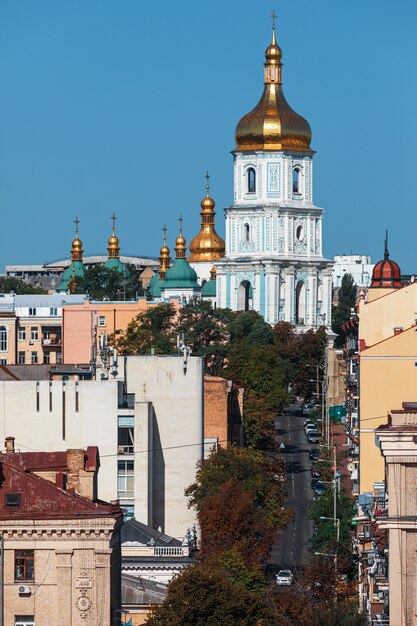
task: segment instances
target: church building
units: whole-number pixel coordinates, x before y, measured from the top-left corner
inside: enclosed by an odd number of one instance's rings
[[[217,307],[227,307],[233,310],[257,310],[271,325],[283,320],[296,325],[300,331],[331,323],[332,262],[322,257],[322,209],[313,203],[313,151],[311,147],[311,130],[307,121],[291,109],[284,96],[282,86],[282,52],[276,41],[275,27],[273,23],[272,40],[265,53],[264,90],[257,106],[239,121],[236,130],[236,146],[233,152],[234,162],[234,204],[226,209],[226,228],[225,255],[216,261],[216,293]]]

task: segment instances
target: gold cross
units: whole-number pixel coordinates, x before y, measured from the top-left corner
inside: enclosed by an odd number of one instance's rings
[[[114,212],[111,218],[112,222],[112,228],[114,234],[115,228],[115,223],[117,219],[116,215],[115,214]]]
[[[272,27],[274,31],[275,29],[275,21],[277,17],[276,13],[275,15],[275,11],[274,9],[271,15],[272,21]]]
[[[182,215],[181,213],[179,217],[180,229],[180,233],[182,233],[182,224],[183,220]]]
[[[166,236],[167,228],[165,224],[164,225],[162,229],[164,233],[164,243],[166,243]]]
[[[75,229],[76,234],[76,238],[78,238],[78,227],[79,221],[77,215],[74,221],[74,222],[76,226],[76,231]]]

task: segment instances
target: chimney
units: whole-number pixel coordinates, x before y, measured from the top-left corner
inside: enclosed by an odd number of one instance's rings
[[[402,333],[403,331],[403,327],[394,327],[394,335],[398,335]]]
[[[7,437],[6,436],[5,443],[6,453],[14,453],[15,451],[15,438],[11,436]]]

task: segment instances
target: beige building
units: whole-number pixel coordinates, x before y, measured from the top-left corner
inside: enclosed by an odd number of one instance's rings
[[[360,396],[360,459],[359,470],[360,492],[373,492],[375,483],[384,482],[384,463],[375,442],[375,429],[386,423],[387,415],[391,409],[401,409],[404,398],[414,398],[416,394],[417,335],[416,331],[417,309],[417,282],[403,287],[400,280],[400,270],[397,264],[390,260],[386,251],[386,258],[375,265],[372,284],[368,292],[368,300],[360,299],[358,308],[359,322]]]
[[[188,508],[184,490],[194,479],[197,462],[204,456],[204,443],[203,358],[190,357],[184,361],[183,357],[139,356],[119,360],[114,375],[104,372],[97,372],[97,380],[0,380],[0,430],[5,434],[12,432],[16,439],[16,447],[23,451],[63,450],[97,445],[100,451],[100,471],[98,482],[99,496],[108,501],[119,499],[124,508],[142,522],[181,540],[195,521],[195,513]]]
[[[118,505],[94,502],[78,494],[75,488],[79,483],[75,480],[77,455],[68,456],[69,465],[58,455],[27,455],[13,452],[13,446],[8,445],[9,451],[0,456],[3,496],[0,500],[0,536],[2,555],[0,574],[3,597],[1,618],[3,626],[52,626],[56,624],[79,626],[90,623],[113,626],[120,623],[120,544],[119,529],[124,517]],[[75,486],[65,488],[62,479],[71,475]],[[32,473],[33,464],[38,472],[49,476],[48,480]],[[89,471],[93,475],[97,468],[90,466]],[[87,469],[78,467],[78,476]]]
[[[385,461],[388,493],[388,507],[377,518],[379,528],[388,531],[389,539],[389,602],[390,624],[397,626],[414,626],[417,622],[417,504],[416,495],[417,473],[417,403],[404,403],[404,409],[391,411],[388,422],[378,428],[376,432],[382,456]]]

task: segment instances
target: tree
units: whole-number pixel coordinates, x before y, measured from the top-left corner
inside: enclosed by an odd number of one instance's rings
[[[245,564],[249,567],[259,564],[260,560],[267,557],[269,547],[274,541],[274,525],[261,508],[255,504],[253,495],[245,491],[241,484],[236,479],[232,478],[220,486],[217,491],[203,500],[199,509],[199,519],[201,527],[201,551],[203,559],[210,559],[233,549],[240,555]]]
[[[285,524],[286,518],[282,507],[285,497],[282,479],[285,474],[285,468],[283,463],[276,459],[271,459],[261,452],[245,448],[238,448],[233,445],[226,448],[220,448],[204,461],[199,463],[196,474],[195,482],[186,489],[186,495],[189,499],[189,506],[194,507],[199,515],[203,509],[206,499],[218,493],[219,489],[231,479],[237,481],[245,492],[251,495],[256,506],[263,510],[268,520],[275,524]]]
[[[152,306],[145,311],[139,314],[128,326],[124,333],[116,331],[115,335],[109,337],[109,342],[117,348],[121,354],[128,355],[149,354],[153,348],[155,354],[176,354],[176,337],[174,321],[177,314],[175,308],[170,304],[162,304],[157,306]]]
[[[224,367],[224,362],[229,349],[229,324],[233,316],[231,309],[213,309],[212,303],[201,300],[196,300],[185,305],[180,311],[176,331],[184,334],[186,344],[191,347],[191,354],[195,356],[203,356],[205,361],[205,371],[212,375],[219,375]]]
[[[266,595],[252,592],[234,580],[225,572],[218,568],[197,565],[187,568],[182,574],[171,581],[169,587],[167,600],[160,606],[154,609],[151,617],[147,622],[148,626],[220,626],[270,626],[275,623],[273,614],[267,603]]]
[[[84,277],[76,277],[77,293],[86,293],[95,300],[110,300],[114,301],[132,299],[136,299],[139,295],[143,295],[143,291],[138,277],[140,273],[132,266],[128,266],[125,274],[116,269],[110,269],[102,265],[87,268]]]
[[[355,307],[356,301],[356,286],[353,278],[351,274],[344,274],[339,292],[339,301],[337,306],[332,308],[332,330],[338,335],[335,341],[335,346],[340,348],[344,344],[346,335],[343,326],[346,321],[350,319],[351,315],[351,310]]]
[[[273,342],[273,334],[271,326],[267,323],[261,315],[255,311],[241,311],[232,315],[229,323],[230,341],[232,345],[243,341],[249,344],[258,346],[272,344]]]
[[[32,286],[32,285],[14,277],[0,277],[0,293],[8,293],[12,292],[19,295],[28,294],[45,294],[49,293],[46,290]]]

